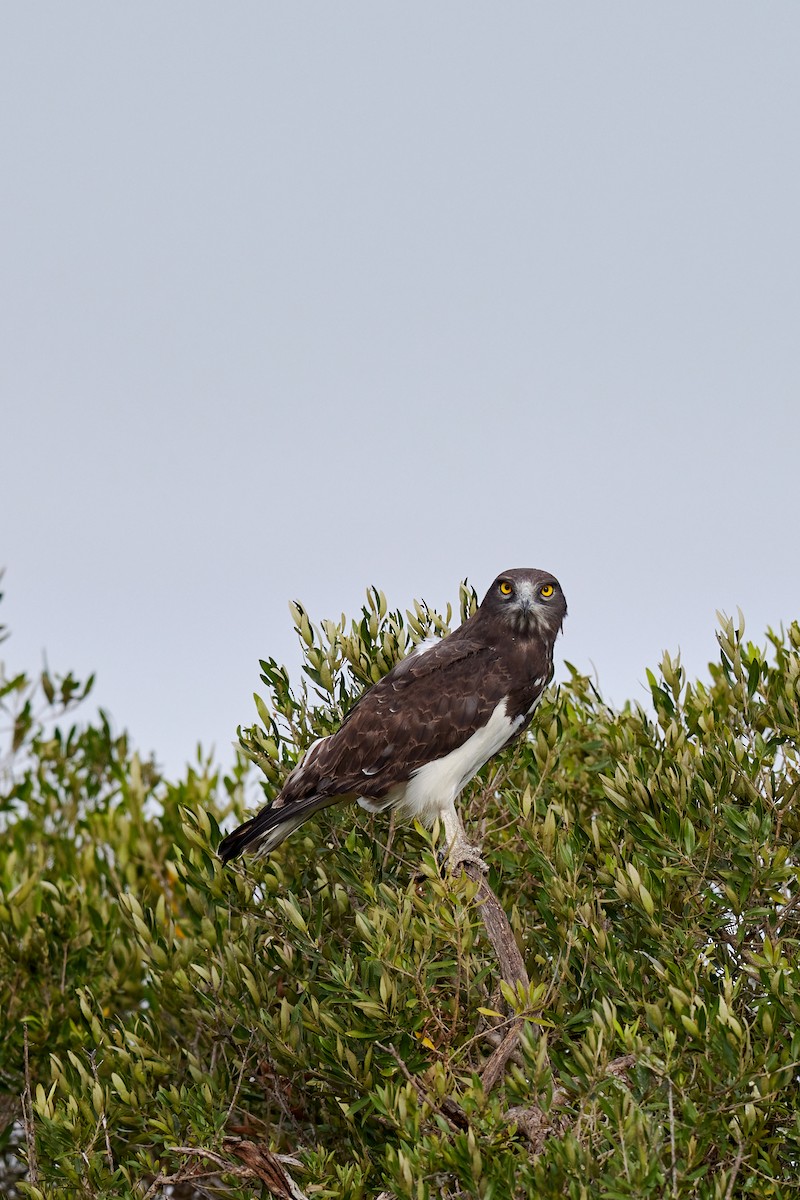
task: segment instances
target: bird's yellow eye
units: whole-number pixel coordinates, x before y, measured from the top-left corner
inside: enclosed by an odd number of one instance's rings
[[[543,585],[540,589],[540,596],[545,599],[549,599],[554,593],[554,586],[548,583]]]
[[[499,589],[501,593],[505,596],[510,596],[513,590],[512,586],[509,582],[504,580],[499,585]]]

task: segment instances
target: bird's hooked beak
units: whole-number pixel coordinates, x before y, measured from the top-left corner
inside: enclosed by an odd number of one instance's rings
[[[517,630],[522,633],[530,632],[534,627],[538,627],[540,615],[536,603],[532,586],[526,583],[519,586],[515,599],[512,623]]]
[[[533,590],[530,583],[525,583],[519,587],[517,599],[517,606],[526,617],[532,612],[534,605],[534,601]]]

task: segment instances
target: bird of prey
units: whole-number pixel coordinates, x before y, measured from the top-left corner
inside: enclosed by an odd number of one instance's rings
[[[454,805],[459,793],[489,759],[518,736],[528,726],[543,690],[553,675],[553,646],[568,610],[558,579],[541,569],[517,568],[498,575],[476,612],[451,634],[420,645],[360,697],[335,733],[311,745],[272,803],[223,839],[218,850],[224,863],[248,851],[260,856],[268,854],[315,812],[337,802],[354,800],[371,812],[394,810],[401,816],[431,826],[439,819],[446,835],[449,868],[467,860],[481,863],[479,851],[468,842]]]

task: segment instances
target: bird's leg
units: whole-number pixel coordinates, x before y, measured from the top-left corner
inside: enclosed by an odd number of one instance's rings
[[[460,864],[467,862],[476,864],[484,873],[488,872],[488,867],[481,855],[480,849],[469,842],[462,824],[453,804],[441,811],[440,816],[445,833],[447,848],[445,852],[445,860],[448,868],[451,872],[455,871]]]

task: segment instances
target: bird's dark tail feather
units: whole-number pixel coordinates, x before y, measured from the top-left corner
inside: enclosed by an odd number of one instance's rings
[[[268,854],[284,841],[286,837],[319,810],[335,802],[339,797],[312,795],[285,807],[267,807],[226,836],[219,844],[218,853],[224,864],[246,852],[262,857]]]

